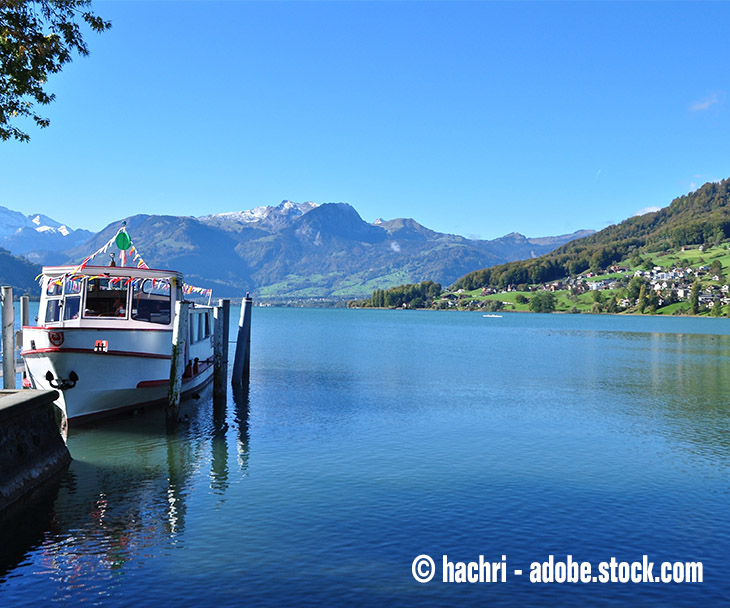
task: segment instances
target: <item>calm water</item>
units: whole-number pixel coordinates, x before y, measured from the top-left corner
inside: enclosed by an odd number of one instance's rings
[[[72,432],[68,443],[75,461],[50,491],[22,514],[0,525],[0,605],[18,607],[64,601],[109,606],[295,606],[657,605],[662,606],[727,605],[730,587],[730,324],[728,320],[519,314],[484,319],[481,314],[290,309],[254,309],[251,383],[247,394],[229,396],[227,408],[214,411],[208,394],[183,405],[184,416],[177,428],[166,432],[163,411],[155,410]],[[597,563],[604,560],[703,561],[705,581],[693,584],[529,584],[530,564],[552,555]],[[502,584],[462,585],[440,583],[441,555],[461,561],[508,558],[508,581]],[[411,576],[412,559],[425,552],[437,560],[437,577],[421,585]]]

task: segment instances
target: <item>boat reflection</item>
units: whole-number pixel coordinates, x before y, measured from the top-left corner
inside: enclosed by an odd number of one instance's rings
[[[209,460],[211,494],[224,497],[233,477],[246,476],[249,462],[248,389],[238,393],[229,412],[226,403],[213,404],[211,391],[182,402],[177,424],[170,424],[163,408],[152,408],[99,424],[70,430],[69,445],[74,461],[43,492],[13,511],[4,515],[0,522],[0,592],[4,593],[6,580],[22,573],[43,574],[35,579],[44,587],[43,597],[81,601],[113,592],[115,576],[139,566],[140,560],[158,557],[183,543],[190,499],[205,500],[194,481]],[[231,467],[229,460],[229,443],[235,443],[236,459]]]

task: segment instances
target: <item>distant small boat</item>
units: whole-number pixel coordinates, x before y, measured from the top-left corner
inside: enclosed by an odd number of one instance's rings
[[[483,314],[483,317],[488,318],[502,318],[502,315],[496,314]]]

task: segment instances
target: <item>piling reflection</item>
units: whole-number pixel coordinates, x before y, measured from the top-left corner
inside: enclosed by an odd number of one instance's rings
[[[246,475],[249,464],[249,409],[250,405],[249,384],[248,382],[233,386],[233,393],[235,408],[235,415],[234,420],[237,431],[236,439],[237,457],[239,469],[242,475]]]
[[[210,484],[211,489],[217,494],[222,495],[226,492],[229,486],[228,451],[228,444],[227,435],[229,428],[227,420],[227,402],[225,394],[214,395],[213,402],[213,426],[211,434],[211,461]]]

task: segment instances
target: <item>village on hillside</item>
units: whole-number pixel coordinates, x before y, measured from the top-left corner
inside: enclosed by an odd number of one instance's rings
[[[453,288],[442,290],[440,285],[431,281],[375,290],[369,299],[348,302],[349,307],[416,309],[467,310],[531,312],[548,312],[727,316],[730,311],[730,280],[725,273],[730,266],[730,244],[723,243],[712,246],[686,246],[673,250],[635,255],[629,260],[600,269],[540,284],[511,284],[499,289],[492,286],[485,286],[470,290]]]
[[[538,285],[510,285],[501,290],[489,287],[468,291],[461,289],[442,293],[441,298],[433,302],[434,308],[447,308],[547,312],[637,313],[648,314],[710,314],[723,317],[727,312],[722,308],[730,305],[730,284],[724,270],[730,266],[730,251],[726,243],[712,247],[697,246],[647,254],[642,259],[610,266],[602,271],[590,272]]]

